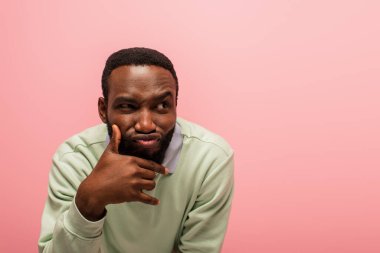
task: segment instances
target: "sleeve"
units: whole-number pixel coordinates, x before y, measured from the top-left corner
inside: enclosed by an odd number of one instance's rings
[[[220,252],[223,242],[228,222],[232,199],[234,178],[233,173],[234,162],[233,161],[233,153],[220,164],[216,167],[212,168],[206,175],[197,198],[192,209],[188,214],[179,242],[177,252],[197,252],[212,253]]]
[[[38,246],[40,253],[65,253],[69,252],[76,253],[92,253],[101,252],[101,245],[102,231],[105,217],[100,220],[95,222],[89,221],[83,217],[77,208],[74,201],[76,192],[81,182],[89,173],[92,169],[88,161],[82,155],[73,153],[74,154],[65,155],[65,159],[60,159],[57,153],[53,158],[53,165],[49,175],[49,181],[48,196],[42,216],[41,231]]]

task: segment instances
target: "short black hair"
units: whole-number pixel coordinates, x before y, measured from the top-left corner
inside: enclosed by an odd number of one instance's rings
[[[138,66],[145,65],[152,65],[161,67],[169,71],[172,75],[176,82],[176,96],[178,99],[178,79],[173,65],[169,58],[164,55],[156,50],[148,48],[138,47],[122,49],[110,55],[106,62],[103,72],[102,77],[102,88],[103,96],[107,102],[108,98],[108,80],[110,75],[113,70],[121,66],[130,65],[134,65]]]

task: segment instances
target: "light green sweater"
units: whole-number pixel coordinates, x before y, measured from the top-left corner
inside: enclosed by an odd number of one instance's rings
[[[91,172],[106,147],[107,128],[104,124],[90,128],[70,138],[60,146],[53,158],[53,164],[49,177],[48,198],[43,212],[41,232],[39,242],[39,252],[60,253],[111,253],[115,252],[132,253],[169,253],[174,251],[183,252],[203,252],[207,253],[220,252],[226,230],[233,192],[233,151],[222,138],[197,125],[181,119],[177,119],[183,138],[182,148],[175,172],[169,176],[160,175],[156,177],[156,188],[148,193],[160,199],[160,205],[152,206],[138,202],[131,202],[106,206],[107,214],[102,220],[94,222],[86,220],[78,211],[73,201],[77,190],[80,184]]]

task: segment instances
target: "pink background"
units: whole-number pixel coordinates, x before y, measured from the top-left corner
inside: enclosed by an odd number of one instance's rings
[[[0,60],[2,133],[1,158],[0,252],[37,252],[40,218],[47,192],[47,181],[52,155],[59,144],[68,137],[89,126],[99,123],[96,106],[100,92],[100,76],[106,57],[116,49],[134,46],[143,46],[155,48],[167,54],[174,62],[180,81],[179,105],[178,110],[180,116],[201,124],[225,137],[236,150],[236,188],[232,212],[223,252],[300,253],[380,252],[380,30],[379,1],[303,1],[299,0],[169,1],[0,1],[0,29],[1,35]]]

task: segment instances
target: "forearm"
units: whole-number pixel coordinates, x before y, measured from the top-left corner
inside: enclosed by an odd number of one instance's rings
[[[68,210],[61,214],[57,220],[52,233],[40,238],[39,245],[39,253],[65,253],[69,252],[76,253],[96,253],[101,252],[102,231],[103,227],[104,219],[96,222],[92,222],[87,220],[82,216],[80,214],[73,203]]]

